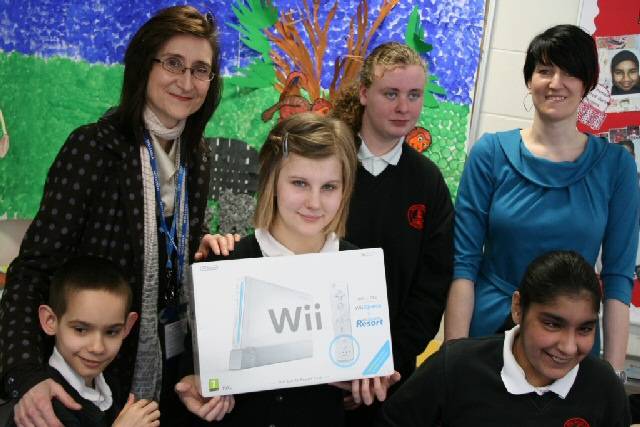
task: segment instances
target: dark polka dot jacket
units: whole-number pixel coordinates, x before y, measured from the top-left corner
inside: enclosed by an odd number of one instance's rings
[[[40,329],[38,319],[38,305],[47,302],[51,274],[60,264],[73,255],[86,254],[109,258],[118,265],[128,276],[134,294],[132,310],[140,312],[143,277],[144,207],[139,145],[126,138],[116,126],[113,118],[104,117],[99,122],[78,128],[69,137],[61,149],[48,173],[40,208],[24,238],[18,256],[9,267],[4,295],[0,304],[0,378],[4,397],[19,397],[30,388],[47,377],[44,367],[52,350],[53,343]],[[187,188],[189,199],[189,253],[194,254],[205,229],[203,220],[208,193],[209,171],[209,158],[207,148],[202,144],[188,151]],[[129,389],[138,339],[137,326],[124,342],[121,351],[107,370],[119,378],[125,390]]]

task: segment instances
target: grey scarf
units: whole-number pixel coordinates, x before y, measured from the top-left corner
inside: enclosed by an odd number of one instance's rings
[[[144,249],[142,298],[139,335],[131,392],[138,398],[159,400],[161,391],[163,358],[158,331],[158,302],[159,271],[156,210],[156,197],[149,154],[146,146],[141,145],[140,150],[144,200]],[[144,113],[145,125],[153,138],[158,137],[165,139],[175,139],[174,143],[180,144],[179,136],[184,128],[184,119],[174,129],[166,129],[147,106]],[[174,208],[174,216],[181,219],[185,208],[184,204],[185,196],[180,199],[180,206]],[[184,256],[184,264],[188,266],[188,244]],[[181,227],[177,227],[178,231],[177,241],[180,241],[182,231]],[[179,165],[180,159],[180,145],[175,158]],[[186,192],[186,179],[182,185],[182,195]],[[184,274],[181,287],[184,288]],[[180,295],[185,295],[184,290]]]

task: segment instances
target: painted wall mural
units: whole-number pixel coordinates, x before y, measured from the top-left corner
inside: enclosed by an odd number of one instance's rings
[[[347,60],[358,34],[369,36],[366,44],[360,44],[361,54],[366,54],[379,43],[390,41],[407,42],[425,55],[432,76],[419,125],[411,136],[410,144],[438,163],[454,196],[465,159],[465,148],[484,23],[485,0],[340,0],[334,1],[274,0],[269,4],[259,0],[208,1],[196,0],[188,3],[203,11],[211,11],[219,23],[224,91],[222,103],[204,132],[211,147],[253,159],[268,131],[286,108],[324,109],[323,99],[330,99],[336,62],[343,65],[341,76],[354,77]],[[105,111],[118,102],[123,68],[121,63],[129,38],[158,9],[181,2],[162,0],[143,0],[132,3],[119,0],[97,0],[89,2],[74,0],[0,0],[0,106],[7,129],[0,136],[10,135],[10,144],[4,157],[0,156],[0,219],[32,218],[37,210],[45,177],[52,160],[70,132],[80,125],[97,120]],[[242,211],[249,201],[254,182],[228,184],[225,180],[239,171],[228,166],[215,183],[213,207],[222,214],[225,200]],[[312,78],[302,62],[291,59],[306,55],[320,71],[317,78]],[[303,21],[306,17],[314,28],[321,42],[311,43]],[[286,35],[282,23],[289,20],[296,29],[297,36]],[[364,28],[349,38],[350,23],[354,20]],[[256,170],[249,166],[242,171],[252,177]],[[239,145],[231,150],[228,141]],[[245,223],[247,218],[237,218],[238,223]]]

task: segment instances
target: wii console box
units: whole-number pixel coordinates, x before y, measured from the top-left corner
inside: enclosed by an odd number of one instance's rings
[[[191,269],[193,303],[191,307],[195,369],[199,379],[202,395],[206,397],[319,384],[393,374],[393,363],[383,256],[381,248],[360,250],[292,256],[230,260],[192,264]]]

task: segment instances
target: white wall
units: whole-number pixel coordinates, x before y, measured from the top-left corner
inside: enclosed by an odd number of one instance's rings
[[[26,220],[13,220],[1,221],[0,219],[0,265],[5,265],[10,263],[15,257],[17,255],[22,238],[30,222]]]
[[[522,73],[527,46],[533,37],[547,28],[559,24],[577,24],[581,0],[537,0],[533,1],[517,0],[488,0],[493,3],[494,11],[493,23],[488,26],[490,33],[484,39],[489,41],[484,74],[478,76],[480,93],[476,95],[477,101],[475,115],[477,122],[472,124],[472,139],[476,139],[486,132],[528,127],[532,119],[532,112],[527,112],[523,105],[523,100],[527,92]]]

